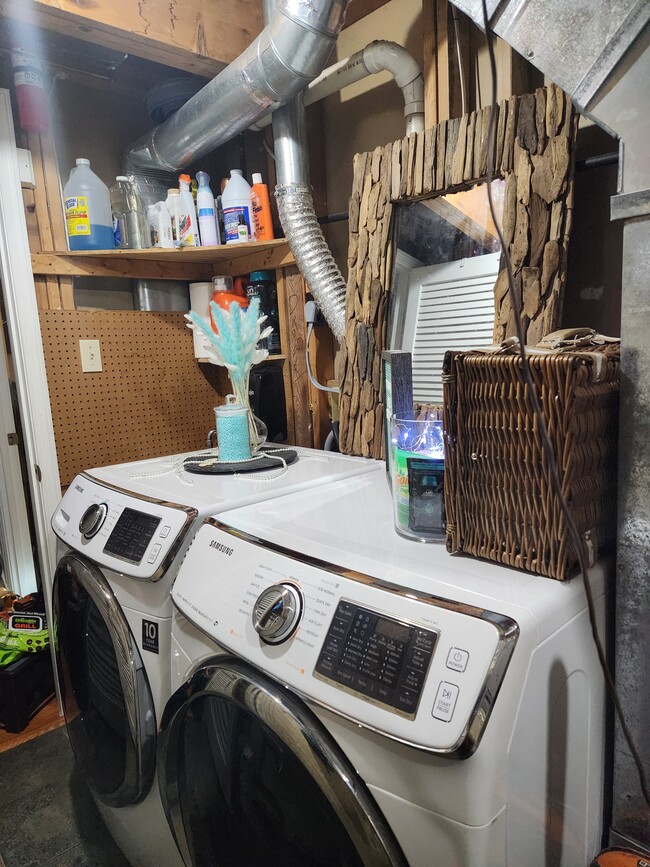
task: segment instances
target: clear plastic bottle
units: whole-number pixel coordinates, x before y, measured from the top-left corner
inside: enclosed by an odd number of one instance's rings
[[[201,246],[211,246],[218,245],[220,242],[215,210],[215,200],[211,189],[209,185],[210,177],[206,172],[198,171],[196,178],[198,182],[197,201],[199,227],[201,242]]]
[[[115,247],[110,197],[108,188],[90,168],[90,160],[83,158],[78,158],[63,191],[66,226],[70,250],[86,250],[111,249]]]
[[[251,189],[244,177],[242,171],[234,168],[230,173],[230,178],[222,193],[222,204],[224,216],[225,244],[239,243],[244,240],[253,238],[252,227]],[[241,228],[240,217],[243,217],[243,222],[247,231],[245,236]]]
[[[126,176],[117,176],[115,184],[110,188],[110,193],[115,241],[115,245],[127,249],[142,249],[151,247],[151,239],[149,223],[139,191],[133,180]]]

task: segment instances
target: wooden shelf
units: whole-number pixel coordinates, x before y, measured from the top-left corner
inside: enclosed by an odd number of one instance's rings
[[[143,250],[128,250],[122,249],[85,252],[38,252],[32,254],[32,267],[35,275],[72,277],[76,276],[169,279],[194,281],[209,280],[215,273],[236,276],[255,270],[272,270],[295,264],[285,239],[264,242],[252,242],[226,246],[173,249],[152,248]]]

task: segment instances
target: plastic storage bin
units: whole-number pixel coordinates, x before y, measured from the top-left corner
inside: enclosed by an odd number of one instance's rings
[[[44,702],[54,695],[54,682],[51,656],[49,650],[31,654],[27,654],[7,666],[0,668],[0,723],[8,733],[20,733]]]

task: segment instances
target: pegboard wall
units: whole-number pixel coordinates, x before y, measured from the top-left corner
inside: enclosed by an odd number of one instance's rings
[[[40,320],[61,483],[67,486],[77,472],[94,467],[204,448],[207,431],[214,426],[213,407],[223,402],[228,382],[225,372],[210,364],[199,365],[194,357],[192,336],[182,312],[174,312],[45,310],[40,313]],[[100,340],[102,372],[82,373],[79,343],[82,339]]]

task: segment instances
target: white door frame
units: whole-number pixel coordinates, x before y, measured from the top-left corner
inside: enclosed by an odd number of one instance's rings
[[[3,583],[14,592],[22,596],[34,592],[37,588],[26,500],[21,468],[21,463],[6,360],[2,339],[0,337],[0,545],[4,566]],[[15,441],[8,439],[13,435]]]
[[[55,564],[56,543],[50,522],[61,496],[56,450],[29,245],[22,196],[9,91],[0,89],[0,268],[22,428],[37,540],[38,558],[49,617],[51,623],[51,585]]]

